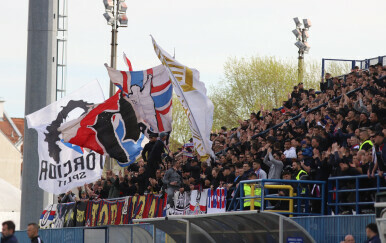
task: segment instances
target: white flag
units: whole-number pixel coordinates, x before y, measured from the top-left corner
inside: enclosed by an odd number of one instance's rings
[[[155,51],[158,57],[167,70],[177,96],[183,107],[188,118],[190,127],[192,134],[194,146],[200,156],[214,156],[212,149],[212,143],[210,140],[210,133],[212,128],[213,118],[213,112],[214,108],[213,104],[206,94],[205,84],[199,80],[199,71],[190,68],[181,64],[172,57],[160,47],[157,44],[153,38],[152,39]]]
[[[34,128],[38,134],[38,139],[37,143],[39,158],[39,168],[38,181],[39,187],[48,192],[56,194],[64,193],[77,186],[82,186],[86,183],[93,182],[100,178],[104,164],[104,156],[103,156],[92,151],[88,152],[81,147],[63,142],[61,133],[57,129],[64,123],[77,118],[86,113],[92,104],[100,103],[104,101],[104,96],[98,81],[93,81],[67,96],[25,117],[29,128]]]

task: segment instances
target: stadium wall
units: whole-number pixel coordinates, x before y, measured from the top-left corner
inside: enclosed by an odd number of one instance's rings
[[[364,242],[366,238],[365,228],[367,224],[375,222],[375,215],[340,215],[336,216],[317,216],[297,217],[292,219],[305,228],[312,236],[316,242],[341,242],[346,234],[352,234],[355,238],[356,242]],[[87,239],[89,234],[84,232],[87,230],[93,228],[83,227],[80,228],[72,228],[52,229],[40,230],[39,233],[44,241],[45,242],[53,242],[57,243],[66,242],[75,242],[79,243],[84,242],[92,242]],[[136,242],[139,236],[135,236],[134,234],[124,234],[124,231],[132,232],[132,226],[120,226],[111,226],[99,227],[107,230],[106,234],[114,236],[120,235],[121,237],[128,238],[126,242]],[[29,243],[30,241],[27,236],[26,231],[17,231],[15,234],[19,241],[19,243]],[[163,233],[157,230],[157,238],[164,242],[168,241],[165,237]],[[150,225],[143,225],[144,229],[151,235],[152,230]],[[107,238],[111,238],[107,235],[105,240],[102,236],[99,242],[107,242]]]
[[[303,227],[309,232],[316,242],[340,242],[344,240],[345,235],[350,234],[354,236],[356,242],[364,242],[366,239],[366,234],[365,229],[367,224],[376,222],[374,213],[367,215],[348,215],[326,216],[317,216],[297,217],[292,219]]]

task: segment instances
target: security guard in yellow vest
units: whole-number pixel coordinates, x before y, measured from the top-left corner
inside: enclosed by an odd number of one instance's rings
[[[373,148],[373,144],[371,140],[370,139],[369,133],[367,129],[364,129],[360,131],[359,136],[361,141],[363,141],[360,145],[359,150],[363,150],[368,151]]]
[[[302,169],[301,165],[299,161],[294,161],[292,165],[292,168],[295,173],[292,175],[294,176],[296,180],[300,180],[300,177],[304,175],[308,175],[308,173]]]
[[[296,180],[300,180],[301,176],[305,175],[309,175],[308,174],[305,170],[303,170],[299,161],[295,161],[294,163],[293,161],[292,167],[295,173],[294,174]],[[306,189],[304,188],[302,188],[301,194],[305,194],[306,193]]]
[[[362,149],[367,151],[374,146],[373,145],[373,144],[371,140],[367,140],[362,143],[361,144],[359,148],[359,150],[363,150]]]
[[[254,208],[256,209],[260,209],[261,205],[261,189],[258,184],[254,184],[254,196],[256,196],[258,197],[254,199]],[[244,195],[245,197],[252,196],[252,190],[251,188],[253,184],[243,184]],[[244,199],[244,206],[243,204],[244,210],[250,210],[251,203],[251,199]],[[248,177],[249,180],[255,180],[257,179],[257,175],[253,172],[251,172]]]

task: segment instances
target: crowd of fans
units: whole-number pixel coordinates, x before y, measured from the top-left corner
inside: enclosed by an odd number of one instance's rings
[[[78,200],[100,198],[115,198],[124,196],[141,195],[148,193],[161,194],[166,191],[168,195],[177,190],[181,192],[198,189],[224,187],[228,189],[228,197],[231,197],[240,181],[250,178],[263,179],[309,179],[321,181],[327,181],[330,176],[346,176],[367,175],[369,179],[363,183],[371,185],[373,177],[378,174],[384,179],[383,174],[386,170],[386,154],[384,145],[386,104],[385,93],[386,68],[379,64],[362,71],[357,67],[349,74],[333,78],[328,72],[320,84],[320,92],[316,93],[313,89],[305,90],[302,83],[297,84],[281,108],[268,111],[263,109],[256,113],[251,113],[249,119],[239,121],[239,127],[230,128],[222,127],[219,132],[210,134],[216,159],[203,161],[189,146],[180,148],[177,152],[170,152],[166,146],[167,134],[161,133],[158,138],[153,136],[143,150],[142,159],[126,168],[123,173],[116,175],[109,171],[97,182],[79,188]],[[76,200],[73,193],[69,192],[59,198],[63,202]],[[373,195],[363,193],[364,200],[374,200]],[[317,196],[319,190],[309,190]],[[342,200],[349,200],[350,195],[346,195]],[[285,122],[297,115],[298,118]],[[275,126],[275,129],[261,133]]]

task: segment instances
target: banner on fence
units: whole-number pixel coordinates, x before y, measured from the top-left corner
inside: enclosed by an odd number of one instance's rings
[[[167,197],[162,197],[158,195],[148,194],[150,195],[135,196],[110,200],[105,199],[93,201],[79,201],[75,203],[57,204],[48,205],[43,212],[39,221],[40,227],[44,229],[49,228],[74,227],[85,226],[91,227],[107,225],[114,225],[129,224],[134,219],[161,217],[166,216],[166,208]],[[168,215],[193,215],[211,213],[225,212],[226,208],[226,196],[227,192],[225,188],[218,188],[213,190],[209,189],[199,190],[195,190],[188,192],[181,193],[177,190],[174,195],[174,207],[167,212]]]
[[[227,190],[224,188],[219,188],[215,189],[208,189],[207,204],[207,214],[216,213],[222,213],[226,211],[226,202]]]
[[[164,216],[164,209],[166,205],[166,198],[161,199],[160,197],[150,194],[151,195],[137,196],[131,197],[114,200],[109,200],[89,201],[87,206],[85,220],[86,218],[86,226],[116,225],[125,224],[130,223],[132,219],[151,218],[156,217],[160,217]]]
[[[174,207],[170,207],[170,205],[168,206],[168,210],[167,214],[170,215],[189,215],[190,213],[190,192],[185,192],[181,193],[180,191],[176,191],[174,194]]]
[[[201,190],[203,191],[195,190],[191,191],[190,212],[191,215],[204,214],[206,213],[207,203],[208,189]]]
[[[56,214],[57,204],[51,204],[47,206],[42,213],[39,221],[39,225],[41,229],[45,229],[53,227],[52,226],[52,224],[56,216]]]
[[[56,228],[71,227],[75,226],[75,222],[76,218],[75,216],[76,212],[76,202],[73,202],[69,203],[57,204],[56,216],[53,222],[52,227],[52,228]]]
[[[88,202],[84,201],[78,201],[76,205],[76,221],[75,226],[78,227],[85,226],[85,220],[86,210]]]

